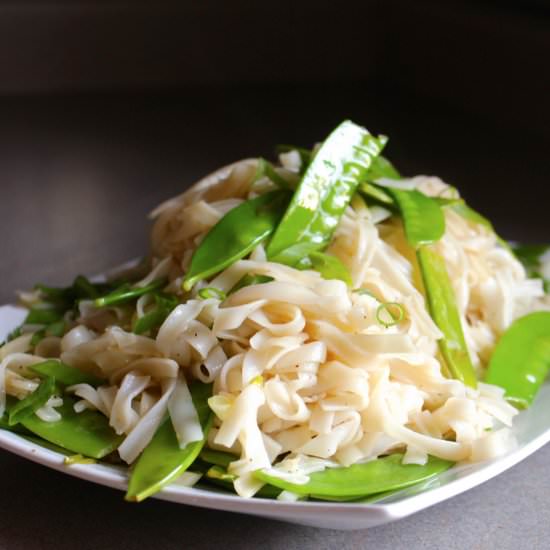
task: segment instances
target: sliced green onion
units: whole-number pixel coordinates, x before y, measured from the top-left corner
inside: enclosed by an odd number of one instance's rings
[[[132,287],[126,283],[122,285],[117,289],[106,295],[95,299],[94,304],[97,308],[101,307],[112,306],[128,302],[141,296],[152,292],[158,290],[167,284],[167,280],[163,277],[162,279],[158,279],[145,286],[139,287]]]
[[[198,296],[202,299],[209,299],[213,298],[214,299],[225,300],[227,297],[226,293],[219,289],[214,287],[207,287],[202,289],[198,292]]]
[[[399,303],[395,302],[386,302],[377,307],[376,314],[376,318],[378,322],[386,328],[399,324],[405,317],[405,309],[403,305]],[[385,311],[392,321],[389,321],[382,316]]]

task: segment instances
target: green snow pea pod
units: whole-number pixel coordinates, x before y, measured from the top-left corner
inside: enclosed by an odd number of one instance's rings
[[[368,199],[373,199],[382,205],[392,207],[395,203],[393,197],[385,190],[375,184],[377,179],[383,178],[394,179],[400,179],[401,175],[395,168],[390,161],[381,155],[378,155],[373,161],[365,176],[365,181],[361,183],[358,189],[360,193]]]
[[[513,253],[516,257],[523,265],[529,277],[534,278],[539,278],[543,280],[545,293],[550,293],[550,279],[545,277],[543,271],[543,256],[550,250],[550,246],[545,244],[523,245],[516,244],[512,246]]]
[[[286,249],[271,259],[272,261],[288,265],[297,269],[304,270],[310,269],[319,272],[324,279],[338,279],[343,280],[349,287],[352,283],[351,276],[348,269],[337,257],[321,252],[317,250],[317,245],[307,242],[301,242]]]
[[[65,321],[61,320],[46,326],[45,331],[46,336],[52,336],[61,337],[65,334],[66,326]]]
[[[390,207],[394,205],[395,201],[391,195],[381,188],[367,181],[360,184],[358,190],[367,200],[372,199],[381,204],[385,206]]]
[[[156,294],[155,297],[156,307],[147,313],[142,317],[136,320],[133,326],[133,332],[136,334],[142,334],[150,332],[155,329],[159,328],[171,312],[178,304],[178,300],[176,296],[161,294]]]
[[[94,300],[94,305],[97,307],[101,307],[112,306],[122,304],[138,298],[143,295],[148,294],[160,289],[165,286],[167,282],[166,279],[158,279],[147,285],[142,287],[131,286],[127,283],[123,284],[118,288],[106,295],[99,297]]]
[[[235,492],[233,483],[237,478],[237,476],[228,473],[224,467],[218,465],[214,465],[206,471],[205,481],[209,482],[228,491],[233,493]],[[259,489],[254,496],[256,497],[274,499],[281,493],[281,489],[267,484]]]
[[[439,347],[445,361],[449,375],[473,387],[477,386],[476,375],[468,351],[463,332],[452,285],[443,259],[427,245],[435,242],[441,238],[445,231],[445,220],[442,209],[437,202],[416,190],[408,191],[392,189],[391,193],[394,197],[402,214],[405,232],[409,244],[417,249],[417,255],[431,316],[443,334],[443,338],[439,340]]]
[[[344,121],[330,134],[312,160],[296,190],[288,207],[267,248],[267,254],[270,259],[276,257],[287,248],[303,242],[315,245],[315,250],[320,250],[327,245],[345,209],[349,203],[359,183],[365,179],[365,175],[373,160],[380,153],[387,139],[374,137],[365,129],[349,121]]]
[[[200,456],[201,460],[209,464],[220,467],[227,468],[231,462],[235,461],[239,459],[239,457],[230,453],[222,451],[218,451],[206,448],[201,451]]]
[[[15,426],[10,425],[9,420],[9,416],[7,415],[3,415],[5,416],[0,417],[0,429],[5,430],[16,433],[23,434],[27,434],[30,432],[24,428],[19,425],[13,425]]]
[[[485,217],[473,209],[469,206],[463,201],[453,204],[452,209],[462,217],[467,220],[476,223],[485,227],[494,233],[494,228],[491,222]]]
[[[52,323],[48,324],[42,329],[38,330],[34,333],[30,342],[30,345],[34,347],[43,339],[47,336],[54,336],[61,337],[64,335],[66,326],[65,321],[61,319]]]
[[[262,284],[273,281],[273,278],[268,276],[248,274],[244,276],[229,290],[228,295],[230,295],[245,287],[258,284]]]
[[[423,481],[440,473],[451,467],[453,463],[434,457],[430,457],[426,465],[402,465],[403,454],[394,454],[386,457],[377,459],[369,462],[340,468],[328,468],[320,472],[316,472],[309,475],[309,481],[304,484],[296,484],[269,474],[264,469],[254,472],[256,478],[279,488],[301,495],[314,495],[318,498],[323,497],[361,497],[407,487],[413,484]]]
[[[319,248],[318,244],[310,242],[299,242],[286,248],[277,254],[269,258],[270,261],[287,265],[292,267],[296,267],[313,252],[317,251]]]
[[[312,156],[312,152],[310,150],[292,145],[286,144],[280,144],[276,146],[276,151],[278,154],[283,153],[287,153],[291,151],[295,151],[299,154],[301,161],[300,173],[304,173],[311,161]]]
[[[9,424],[9,412],[14,405],[18,403],[18,400],[14,397],[7,395],[6,398],[6,409],[4,413],[0,418],[0,429],[6,430],[15,433],[22,435],[27,435],[31,433],[28,430],[19,424],[13,425]]]
[[[378,179],[382,178],[395,179],[400,179],[401,175],[388,159],[381,155],[378,155],[373,161],[366,175],[366,180],[370,182],[374,182]]]
[[[61,454],[65,456],[65,459],[73,454],[72,451],[70,451],[43,439],[35,436],[30,432],[24,428],[21,429],[26,430],[20,434],[28,441],[40,446]],[[90,459],[95,460],[96,459]]]
[[[278,187],[282,189],[292,189],[295,185],[298,178],[298,174],[292,174],[292,178],[286,179],[276,171],[275,167],[270,162],[263,158],[259,158],[257,171],[254,180],[254,182],[265,176],[270,180]]]
[[[33,392],[23,399],[17,402],[14,406],[10,408],[9,415],[9,421],[10,427],[22,422],[26,418],[32,415],[40,408],[45,405],[50,398],[55,394],[57,389],[55,383],[55,379],[52,377],[47,377]]]
[[[63,311],[56,307],[53,307],[48,304],[41,304],[31,308],[23,324],[49,325],[60,321],[63,317]]]
[[[539,271],[541,267],[541,259],[544,254],[550,250],[550,245],[544,244],[516,244],[511,245],[516,256],[522,263],[527,270],[535,272]]]
[[[323,501],[342,502],[373,503],[378,501],[393,494],[403,489],[398,488],[397,489],[381,493],[377,493],[366,496],[352,496],[318,495],[308,495],[311,499]],[[422,485],[424,483],[419,483]]]
[[[76,299],[93,299],[97,298],[100,294],[100,289],[104,286],[109,286],[107,285],[99,285],[91,283],[86,277],[80,275],[75,278],[72,287],[72,291]]]
[[[485,217],[467,205],[465,201],[461,200],[452,205],[453,210],[466,220],[483,226],[487,229],[495,234],[498,242],[503,247],[513,253],[511,246],[497,234],[492,223]]]
[[[443,338],[439,340],[439,348],[444,359],[450,375],[472,387],[476,387],[477,383],[475,371],[471,362],[464,336],[453,289],[445,264],[444,259],[428,246],[423,246],[416,252],[426,293],[427,300],[432,318],[443,334]]]
[[[34,288],[40,292],[46,302],[55,303],[63,305],[68,309],[72,306],[74,302],[83,299],[92,299],[97,298],[100,294],[113,289],[112,284],[106,283],[91,283],[86,277],[79,275],[74,280],[71,286],[65,287],[52,287],[38,283]]]
[[[525,408],[531,404],[542,383],[546,377],[550,368],[550,312],[534,312],[516,320],[501,337],[491,357],[485,382],[497,385],[505,389],[507,399],[515,405],[521,408]]]
[[[163,308],[158,307],[136,320],[133,327],[133,332],[138,335],[144,334],[150,332],[156,328],[160,327],[169,314],[169,311],[164,310]]]
[[[334,256],[320,252],[311,252],[298,267],[301,269],[312,269],[320,273],[324,279],[338,279],[344,281],[348,286],[352,286],[352,280],[348,268],[335,256]]]
[[[180,449],[176,434],[169,417],[162,423],[149,444],[139,457],[131,474],[125,500],[139,502],[161,490],[165,486],[179,477],[195,460],[201,451],[213,421],[213,414],[209,408],[207,400],[211,396],[212,385],[199,382],[194,382],[189,389],[203,429],[203,440],[189,443],[184,449]]]
[[[290,200],[291,192],[283,190],[276,190],[244,202],[227,213],[206,235],[192,257],[190,268],[184,280],[183,286],[185,290],[190,290],[198,280],[207,278],[221,271],[247,255],[266,238],[273,233]]]
[[[55,409],[61,414],[61,419],[54,422],[44,422],[34,414],[20,421],[22,425],[34,434],[47,441],[74,453],[98,459],[102,458],[115,450],[122,441],[123,436],[118,436],[110,426],[107,418],[97,411],[86,410],[81,413],[75,413],[74,408],[75,400],[65,395],[63,399],[63,405]]]
[[[439,206],[443,208],[452,207],[464,203],[463,199],[458,198],[436,197],[431,197]]]
[[[45,329],[43,329],[35,332],[34,332],[30,342],[30,347],[34,347],[47,336],[46,335]]]
[[[445,219],[442,209],[436,201],[417,190],[408,191],[397,189],[392,189],[388,191],[394,198],[402,215],[406,237],[410,245],[417,249],[420,245],[430,244],[439,240],[443,235],[445,231]]]
[[[105,382],[104,380],[91,374],[84,372],[76,368],[67,365],[56,359],[52,359],[30,366],[29,369],[44,378],[54,377],[57,383],[67,386],[71,386],[77,384],[89,384],[96,387]]]

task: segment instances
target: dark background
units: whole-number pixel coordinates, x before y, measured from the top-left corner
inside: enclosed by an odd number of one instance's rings
[[[272,155],[274,143],[310,144],[321,139],[346,116],[391,139],[386,152],[404,174],[434,173],[459,187],[472,204],[490,217],[504,237],[525,241],[545,241],[550,193],[548,183],[550,132],[550,13],[548,2],[432,1],[321,1],[143,2],[127,3],[102,1],[32,2],[0,2],[0,169],[2,249],[0,268],[2,302],[11,299],[15,287],[27,287],[37,280],[64,283],[77,272],[96,272],[142,253],[147,245],[146,213],[159,201],[179,192],[205,173],[243,156]]]
[[[275,143],[310,145],[321,139],[346,116],[391,139],[385,152],[405,174],[436,174],[459,187],[470,203],[491,218],[504,238],[533,242],[548,240],[550,113],[550,10],[548,1],[315,1],[137,2],[81,1],[18,1],[0,3],[0,303],[12,301],[16,289],[30,287],[34,282],[67,283],[78,273],[94,274],[145,252],[148,238],[147,212],[209,171],[244,156],[271,155]],[[478,548],[544,548],[548,485],[538,481],[550,456],[546,449],[508,474],[463,496],[399,524],[353,535],[316,531],[151,501],[138,509],[122,503],[120,494],[52,473],[1,452],[1,477],[10,480],[0,498],[0,548],[71,548],[83,533],[80,548],[179,547],[239,546],[304,548],[421,547]]]

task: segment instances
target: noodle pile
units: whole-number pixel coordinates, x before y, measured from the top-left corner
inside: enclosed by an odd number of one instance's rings
[[[94,409],[108,417],[115,432],[126,435],[118,453],[128,465],[135,461],[169,411],[181,445],[203,437],[186,383],[194,378],[215,385],[209,404],[217,417],[207,445],[239,455],[227,470],[238,477],[234,486],[241,496],[251,496],[262,486],[250,473],[260,468],[271,468],[271,473],[296,480],[325,467],[363,462],[402,449],[405,463],[425,464],[430,455],[453,461],[478,461],[500,456],[515,445],[510,429],[517,410],[507,403],[500,388],[479,382],[476,390],[443,375],[436,341],[443,336],[427,311],[415,258],[406,242],[401,222],[379,207],[369,208],[355,199],[345,212],[327,252],[339,258],[348,268],[354,284],[350,287],[340,280],[325,280],[316,271],[303,271],[268,261],[260,244],[247,259],[240,260],[208,282],[199,284],[188,294],[180,285],[193,253],[209,229],[227,212],[247,199],[274,188],[266,177],[252,184],[258,161],[246,160],[216,172],[179,197],[166,202],[154,211],[152,271],[138,285],[145,285],[161,276],[170,279],[165,291],[177,294],[181,303],[171,312],[154,338],[130,333],[131,319],[144,316],[151,304],[147,295],[139,299],[132,313],[120,308],[95,309],[92,303],[81,302],[79,318],[70,320],[72,328],[61,338],[48,336],[29,352],[30,332],[0,348],[0,410],[8,394],[22,399],[36,388],[39,381],[29,378],[27,367],[53,356],[76,368],[104,377],[107,383],[97,388],[82,383],[68,389],[79,398],[75,410]],[[518,317],[536,309],[549,309],[540,280],[528,279],[522,266],[507,249],[500,246],[494,233],[445,208],[446,234],[436,246],[449,271],[472,361],[481,374],[501,333]],[[432,197],[452,192],[440,179],[422,176],[409,183]],[[266,275],[271,282],[246,286],[222,299],[245,274]],[[43,420],[56,421],[61,398],[55,397],[35,413]],[[281,156],[281,174],[297,174],[300,156],[293,152]],[[220,297],[200,298],[198,293],[205,285],[220,290]],[[403,313],[397,321],[384,304],[399,304]]]

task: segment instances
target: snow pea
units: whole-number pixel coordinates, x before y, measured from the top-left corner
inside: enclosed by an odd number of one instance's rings
[[[84,383],[96,387],[105,382],[102,379],[93,375],[67,365],[58,360],[52,359],[30,366],[29,369],[44,378],[53,377],[59,383],[68,386]]]
[[[443,235],[445,231],[445,220],[443,212],[441,208],[436,201],[417,190],[408,191],[397,189],[392,189],[388,191],[394,198],[402,215],[405,232],[409,244],[417,249],[420,245],[430,244],[439,240]]]
[[[317,251],[319,248],[318,244],[310,242],[299,242],[286,248],[280,252],[274,255],[269,258],[270,261],[284,264],[292,267],[296,267],[313,252]]]
[[[416,252],[426,292],[427,299],[432,318],[443,334],[443,338],[439,340],[439,347],[448,369],[448,374],[472,387],[477,387],[476,375],[467,348],[457,307],[453,288],[446,268],[444,259],[428,246],[423,246]]]
[[[125,283],[108,294],[97,298],[93,302],[96,307],[101,307],[112,306],[122,304],[138,298],[143,295],[151,293],[165,286],[167,282],[163,277],[162,279],[158,279],[147,285],[142,287],[131,286],[129,283]]]
[[[45,325],[42,325],[45,327],[34,332],[34,333],[30,342],[31,347],[35,346],[47,336],[54,336],[61,337],[64,335],[66,328],[65,320],[61,319]]]
[[[510,244],[500,237],[497,233],[492,223],[485,217],[468,205],[462,199],[451,206],[453,210],[466,220],[483,226],[490,231],[495,234],[498,242],[502,247],[512,252]]]
[[[273,233],[290,200],[291,192],[283,190],[276,190],[244,202],[230,211],[209,231],[193,254],[190,267],[183,284],[184,290],[190,290],[198,280],[207,278],[221,271],[250,253],[256,246]]]
[[[550,250],[550,245],[541,244],[529,245],[522,245],[516,244],[512,246],[513,253],[516,257],[523,265],[526,270],[528,276],[532,278],[539,278],[543,280],[545,292],[550,293],[550,278],[545,277],[542,258],[544,254]]]
[[[387,139],[374,137],[365,129],[349,121],[344,121],[330,134],[312,160],[297,188],[288,207],[267,248],[268,258],[272,259],[288,248],[302,242],[315,244],[316,250],[320,250],[327,245],[345,209],[349,203],[359,183],[365,179],[365,175],[373,160],[380,153]]]
[[[239,459],[239,457],[230,453],[222,451],[218,451],[206,448],[201,451],[200,456],[201,460],[209,464],[220,467],[227,468],[231,462],[235,461]]]
[[[302,242],[287,248],[270,260],[302,270],[310,269],[319,272],[324,279],[338,279],[343,280],[349,287],[352,283],[351,276],[348,269],[337,257],[317,251],[317,244],[306,242]]]
[[[205,443],[207,435],[213,421],[213,415],[208,406],[207,400],[211,396],[212,385],[195,382],[190,385],[190,392],[200,420],[204,436],[202,440],[190,443],[183,449],[180,449],[176,434],[169,417],[162,423],[149,444],[144,450],[136,463],[131,475],[125,500],[139,502],[161,490],[165,486],[182,474],[196,459]]]
[[[40,291],[46,301],[53,302],[71,303],[78,299],[92,299],[97,297],[103,292],[110,288],[110,285],[105,283],[91,283],[86,277],[79,275],[74,280],[71,286],[67,287],[52,287],[38,283],[34,288]]]
[[[92,283],[85,277],[80,275],[76,277],[71,285],[67,287],[52,287],[42,284],[37,284],[34,288],[39,291],[43,301],[41,305],[45,305],[56,309],[61,313],[63,313],[77,307],[79,301],[85,299],[95,299],[99,297],[103,294],[111,292],[121,284],[117,282],[103,283]]]
[[[486,382],[497,385],[505,389],[507,399],[515,405],[521,408],[525,408],[531,404],[547,374],[550,368],[550,312],[534,312],[518,319],[507,329],[501,337],[491,357],[486,377]]]
[[[396,179],[400,179],[401,175],[388,159],[381,155],[378,155],[373,161],[367,172],[366,176],[366,180],[370,182],[374,182],[380,178]]]
[[[63,317],[63,311],[55,307],[42,305],[31,307],[24,322],[25,324],[40,325],[48,325],[60,321]]]
[[[270,474],[265,469],[254,472],[255,477],[278,488],[302,495],[313,495],[317,498],[324,497],[361,497],[407,487],[437,475],[451,467],[453,463],[434,457],[430,457],[426,465],[402,465],[403,454],[394,454],[365,463],[339,468],[328,468],[320,472],[316,472],[309,475],[309,481],[304,484],[293,483]]]
[[[387,207],[392,206],[396,203],[395,202],[391,195],[381,188],[367,181],[360,184],[358,190],[366,199],[373,199],[377,202]]]
[[[410,245],[417,249],[417,257],[431,315],[444,336],[439,341],[439,347],[447,368],[447,374],[473,387],[477,385],[475,372],[467,348],[452,286],[443,258],[428,246],[441,238],[445,231],[445,220],[442,209],[436,201],[416,190],[408,191],[393,189],[390,192],[396,200],[403,218],[405,234]]]
[[[230,295],[245,287],[258,284],[262,284],[273,281],[273,278],[268,276],[248,274],[244,276],[229,290],[228,295]]]
[[[74,410],[75,399],[64,395],[62,406],[55,409],[61,414],[61,419],[54,422],[47,422],[43,421],[35,415],[31,415],[21,421],[22,425],[34,434],[47,441],[72,452],[94,458],[99,459],[114,451],[122,441],[123,437],[116,434],[109,425],[109,420],[98,411],[86,410],[78,414]]]
[[[235,493],[233,482],[237,479],[237,476],[227,473],[226,469],[221,466],[215,465],[207,470],[204,480],[224,489],[230,492]],[[255,497],[272,499],[276,498],[282,492],[279,488],[266,484],[259,489],[255,494]]]
[[[9,422],[9,412],[14,405],[19,401],[14,397],[7,395],[6,398],[6,410],[2,416],[0,416],[0,429],[6,430],[15,433],[22,435],[27,435],[31,433],[28,430],[19,424],[11,425]]]
[[[452,206],[453,210],[466,220],[476,223],[483,226],[493,232],[494,232],[494,228],[491,222],[485,217],[473,209],[469,206],[463,201],[457,203]]]
[[[300,269],[313,269],[321,274],[324,279],[338,279],[344,281],[348,286],[352,286],[352,280],[348,269],[337,257],[320,252],[311,252],[299,265]]]
[[[156,307],[151,311],[147,313],[142,317],[136,320],[133,326],[133,332],[136,334],[142,334],[150,332],[155,329],[159,328],[171,312],[178,304],[178,300],[176,296],[158,293],[155,296]]]
[[[39,291],[41,301],[31,307],[23,324],[41,325],[40,329],[35,332],[31,341],[31,346],[36,346],[46,335],[63,336],[66,328],[64,317],[65,313],[77,307],[79,300],[99,297],[100,291],[108,291],[112,290],[112,285],[104,283],[98,284],[93,284],[83,276],[77,276],[70,287],[51,287],[38,283],[34,288]]]
[[[274,183],[278,187],[282,189],[292,189],[295,185],[295,180],[291,181],[286,179],[277,172],[275,168],[270,162],[263,158],[259,158],[257,171],[254,180],[254,182],[262,178],[262,177],[266,177]],[[296,177],[295,173],[292,175]]]
[[[284,144],[280,144],[276,146],[276,151],[278,154],[283,153],[287,153],[291,151],[295,151],[299,154],[301,161],[300,173],[304,173],[311,161],[312,156],[312,152],[305,148],[299,147],[292,145]]]
[[[35,444],[53,451],[65,456],[66,457],[71,456],[72,452],[59,446],[49,442],[39,437],[35,436],[30,432],[24,428],[21,429],[26,431],[20,433],[24,439]]]
[[[40,408],[45,405],[50,398],[55,394],[57,390],[54,377],[48,377],[44,380],[43,380],[33,392],[23,399],[17,402],[14,406],[10,408],[8,422],[11,427],[21,422],[26,418],[32,415]]]

